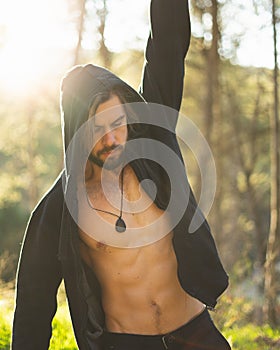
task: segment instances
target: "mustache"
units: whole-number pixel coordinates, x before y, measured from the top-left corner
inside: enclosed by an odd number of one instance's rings
[[[99,156],[105,153],[107,153],[112,151],[116,149],[117,148],[119,148],[121,151],[124,147],[121,145],[113,145],[109,147],[105,147],[97,153],[97,156]]]

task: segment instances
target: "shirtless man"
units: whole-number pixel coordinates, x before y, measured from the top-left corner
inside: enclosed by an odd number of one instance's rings
[[[186,323],[204,309],[203,303],[187,294],[180,285],[177,275],[177,263],[172,243],[173,233],[171,232],[157,242],[137,248],[116,248],[97,241],[81,231],[80,235],[82,239],[81,250],[82,256],[86,262],[96,274],[101,285],[102,293],[102,302],[106,319],[106,329],[111,332],[150,334],[165,334]],[[104,169],[102,165],[110,155],[109,150],[121,145],[125,145],[127,138],[127,132],[125,111],[121,106],[107,115],[103,112],[122,103],[116,95],[112,95],[109,100],[99,105],[96,111],[94,124],[98,134],[99,130],[106,130],[105,134],[97,143],[92,152],[95,158],[88,165],[91,169],[92,176],[86,183],[89,194],[89,199],[94,206],[108,212],[100,214],[105,220],[114,224],[116,218],[109,213],[113,213],[117,215],[118,211],[107,199],[104,195],[101,183],[101,172],[104,181],[109,181],[115,188],[110,187],[114,196],[118,196],[119,178],[116,174],[117,169],[109,170]],[[164,212],[153,203],[146,210],[138,212],[138,210],[123,213],[122,217],[128,227],[140,228],[144,231],[146,226],[157,220]],[[123,169],[124,196],[130,202],[137,201],[141,194],[139,190],[139,182],[132,168],[128,165]],[[113,164],[120,155],[116,154],[111,161]],[[117,129],[110,130],[114,125],[118,125]],[[94,228],[98,232],[98,225]]]
[[[18,270],[16,306],[14,320],[12,349],[17,350],[48,349],[51,333],[51,322],[56,310],[56,293],[63,277],[65,285],[74,331],[79,349],[110,350],[210,349],[221,350],[230,349],[228,343],[214,325],[207,309],[214,308],[217,299],[227,286],[227,276],[221,264],[208,224],[205,220],[193,235],[188,233],[188,228],[197,206],[191,192],[182,219],[170,230],[158,237],[170,224],[172,215],[164,217],[169,200],[168,181],[160,168],[144,158],[124,164],[125,155],[135,131],[131,124],[131,114],[126,103],[141,103],[145,101],[163,104],[178,111],[181,103],[184,72],[184,59],[188,48],[190,35],[188,4],[186,0],[151,0],[151,32],[148,42],[140,95],[112,73],[100,67],[89,65],[74,67],[63,80],[61,102],[65,155],[65,168],[54,185],[41,201],[32,214],[26,233]],[[150,126],[136,129],[141,136],[163,142],[181,159],[181,155],[175,135],[176,120],[170,121],[172,132]],[[93,131],[93,139],[77,139],[78,130],[90,121]],[[157,196],[151,201],[150,192],[140,182],[145,179],[151,179],[157,186]],[[86,203],[79,198],[80,171],[85,180]],[[176,197],[189,186],[186,177],[184,181],[174,179],[179,188]],[[126,233],[130,230],[141,231],[139,245]],[[158,228],[151,232],[151,241],[149,242],[149,227],[162,216]],[[133,205],[140,198],[148,204],[141,211]],[[104,192],[104,185],[109,188],[110,202]],[[106,237],[113,237],[114,242],[122,241],[121,245],[112,243]],[[148,240],[141,244],[141,234]],[[89,153],[84,144],[91,144]],[[87,161],[83,164],[84,153]]]

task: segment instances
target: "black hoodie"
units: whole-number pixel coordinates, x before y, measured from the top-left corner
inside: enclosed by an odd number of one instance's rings
[[[190,31],[188,5],[186,0],[151,0],[151,30],[146,51],[146,60],[139,94],[112,73],[100,67],[89,65],[75,67],[63,80],[61,104],[63,135],[65,148],[65,168],[55,183],[33,211],[26,231],[18,269],[16,306],[14,318],[12,348],[16,350],[48,349],[51,333],[51,322],[57,307],[56,299],[57,289],[63,278],[64,280],[74,330],[79,349],[89,349],[100,350],[100,338],[104,325],[104,314],[101,304],[101,293],[99,283],[95,275],[81,261],[78,249],[79,243],[78,228],[69,211],[65,201],[69,184],[75,183],[76,164],[75,153],[82,146],[77,143],[69,157],[68,147],[76,132],[88,119],[88,111],[95,94],[117,86],[126,91],[127,102],[145,105],[149,114],[149,106],[146,101],[167,106],[160,117],[168,129],[145,125],[139,129],[140,136],[161,141],[170,148],[182,159],[175,133],[175,129],[182,96],[184,69],[184,59],[189,45]],[[218,298],[228,285],[228,278],[221,264],[208,224],[205,219],[194,234],[188,234],[189,224],[198,208],[188,183],[186,175],[179,172],[176,193],[182,201],[188,195],[188,203],[181,219],[174,228],[173,244],[178,262],[178,277],[183,289],[210,307],[214,307]],[[168,182],[162,169],[153,162],[142,159],[130,163],[139,180],[151,178],[159,188],[155,203],[164,210],[168,202]],[[73,204],[77,199],[71,198]]]

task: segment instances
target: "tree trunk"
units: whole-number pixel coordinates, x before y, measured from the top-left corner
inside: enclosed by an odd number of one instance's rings
[[[223,136],[223,124],[220,99],[220,59],[218,51],[220,38],[219,20],[218,16],[219,12],[219,6],[217,0],[212,0],[212,5],[209,9],[212,19],[212,37],[211,46],[207,49],[205,49],[206,65],[206,87],[207,87],[205,104],[204,108],[205,122],[205,134],[206,138],[213,150],[215,159],[218,183],[217,185],[215,199],[213,206],[213,218],[212,222],[215,230],[215,236],[218,246],[222,246],[222,230],[224,226],[224,222],[222,209],[223,193],[224,184],[223,181],[224,168],[221,145],[224,145]]]
[[[108,13],[107,4],[106,0],[103,0],[103,8],[97,11],[100,21],[100,26],[99,24],[98,30],[100,34],[101,39],[100,40],[100,46],[99,50],[102,61],[102,64],[105,68],[110,69],[112,64],[112,53],[111,53],[106,45],[105,38],[105,34],[106,20]]]
[[[204,114],[205,112],[205,128],[206,136],[207,140],[211,143],[212,136],[215,117],[219,119],[218,115],[220,115],[219,96],[219,60],[218,47],[219,43],[220,35],[218,24],[218,7],[217,0],[213,0],[211,8],[209,9],[212,17],[212,37],[211,46],[207,49],[205,49],[206,63],[206,73],[207,87],[205,107]]]
[[[276,268],[276,264],[279,258],[280,238],[280,166],[279,149],[280,145],[279,138],[279,117],[278,110],[279,106],[278,97],[278,73],[277,50],[276,14],[275,5],[275,0],[272,0],[272,19],[274,36],[274,74],[273,78],[274,84],[274,111],[271,120],[271,209],[270,228],[267,246],[265,269],[265,291],[264,316],[266,321],[272,326],[277,326],[277,294],[279,290],[279,286],[277,283]]]
[[[204,134],[212,149],[214,155],[218,181],[215,198],[213,205],[213,213],[209,220],[214,229],[218,247],[222,244],[222,238],[223,220],[222,206],[224,182],[224,166],[222,158],[222,152],[221,145],[223,145],[223,124],[221,108],[220,93],[220,57],[218,51],[221,34],[219,18],[220,6],[217,0],[212,0],[210,5],[209,1],[202,1],[192,0],[195,14],[203,24],[203,16],[208,13],[212,18],[212,25],[211,30],[206,30],[204,34],[204,39],[208,33],[209,40],[201,39],[203,44],[203,56],[205,64],[205,93],[203,107],[203,119]],[[207,164],[208,160],[206,157],[203,161]]]
[[[78,33],[78,40],[75,49],[74,57],[74,61],[73,64],[75,65],[79,64],[79,62],[81,47],[83,32],[84,26],[85,10],[85,6],[86,0],[79,0],[79,8],[80,14],[78,24],[78,29],[77,27]]]

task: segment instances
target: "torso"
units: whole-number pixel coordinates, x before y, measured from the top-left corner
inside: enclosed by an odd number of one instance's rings
[[[163,334],[178,328],[201,312],[204,306],[201,302],[187,294],[182,288],[177,278],[177,261],[172,242],[173,233],[171,232],[155,242],[147,245],[133,248],[124,248],[114,247],[104,244],[101,240],[97,240],[80,230],[81,245],[80,250],[82,258],[95,273],[100,283],[102,291],[102,303],[105,314],[106,330],[113,332],[144,334]],[[141,227],[157,219],[163,213],[154,203],[142,213],[134,214],[124,213],[123,217],[126,222],[134,227]],[[128,170],[124,181],[127,185],[125,189],[125,196],[135,200],[139,194],[138,188],[139,184],[133,170]],[[100,191],[100,196],[96,195],[96,191],[91,191],[92,187],[88,186],[90,200],[94,199],[94,205],[98,208],[104,208],[115,212]],[[103,218],[113,223],[115,219],[112,215],[100,213]]]

